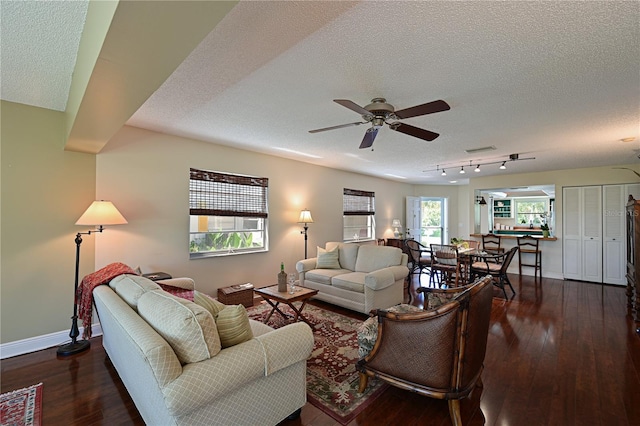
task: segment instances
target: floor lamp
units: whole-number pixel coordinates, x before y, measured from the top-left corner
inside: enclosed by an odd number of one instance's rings
[[[73,340],[69,343],[58,347],[57,352],[57,356],[67,356],[76,354],[87,350],[90,346],[89,340],[76,340],[79,335],[77,309],[77,294],[79,279],[79,268],[80,246],[82,242],[82,235],[89,235],[97,232],[101,233],[104,229],[103,225],[115,225],[128,223],[122,215],[110,201],[94,201],[78,220],[75,225],[92,226],[96,226],[96,229],[83,232],[78,232],[75,239],[76,247],[75,280],[74,289],[74,305],[71,328],[69,337]]]
[[[304,224],[304,230],[300,232],[302,233],[300,234],[304,234],[305,246],[305,254],[304,258],[307,259],[307,253],[308,231],[308,225],[309,223],[313,223],[313,220],[310,211],[307,209],[305,209],[300,212],[298,223],[300,223]]]

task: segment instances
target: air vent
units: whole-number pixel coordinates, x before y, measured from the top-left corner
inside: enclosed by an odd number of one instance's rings
[[[487,151],[496,150],[496,147],[494,146],[486,146],[488,147],[484,147],[469,149],[465,150],[466,153],[471,154]]]

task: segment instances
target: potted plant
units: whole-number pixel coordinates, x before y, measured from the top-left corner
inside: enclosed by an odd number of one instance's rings
[[[550,236],[550,233],[548,224],[544,223],[542,225],[541,223],[540,229],[541,229],[543,233],[543,237],[547,238],[548,237]]]

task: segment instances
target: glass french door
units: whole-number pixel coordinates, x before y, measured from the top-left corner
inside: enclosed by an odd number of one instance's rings
[[[420,242],[428,247],[432,244],[446,244],[446,213],[446,200],[442,198],[421,197],[420,210],[421,208],[421,231]]]

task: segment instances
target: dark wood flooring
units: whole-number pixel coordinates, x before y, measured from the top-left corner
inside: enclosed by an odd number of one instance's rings
[[[470,399],[462,400],[462,418],[465,425],[562,425],[602,425],[611,426],[640,425],[640,340],[632,320],[627,314],[624,288],[571,281],[544,279],[534,282],[533,277],[520,278],[516,275],[510,277],[518,295],[506,301],[500,290],[495,290],[483,379],[484,387],[476,390]],[[43,425],[139,425],[143,422],[103,349],[100,338],[94,338],[89,352],[59,360],[54,348],[1,361],[1,393],[44,382]],[[378,400],[352,421],[350,425],[450,425],[447,403],[390,387]],[[282,422],[283,425],[338,425],[335,421],[310,404],[306,404],[299,420]],[[415,296],[417,277],[412,284],[413,304],[420,305],[423,299]],[[334,311],[360,318],[365,317],[333,306]],[[428,283],[428,277],[422,276],[423,283]]]

